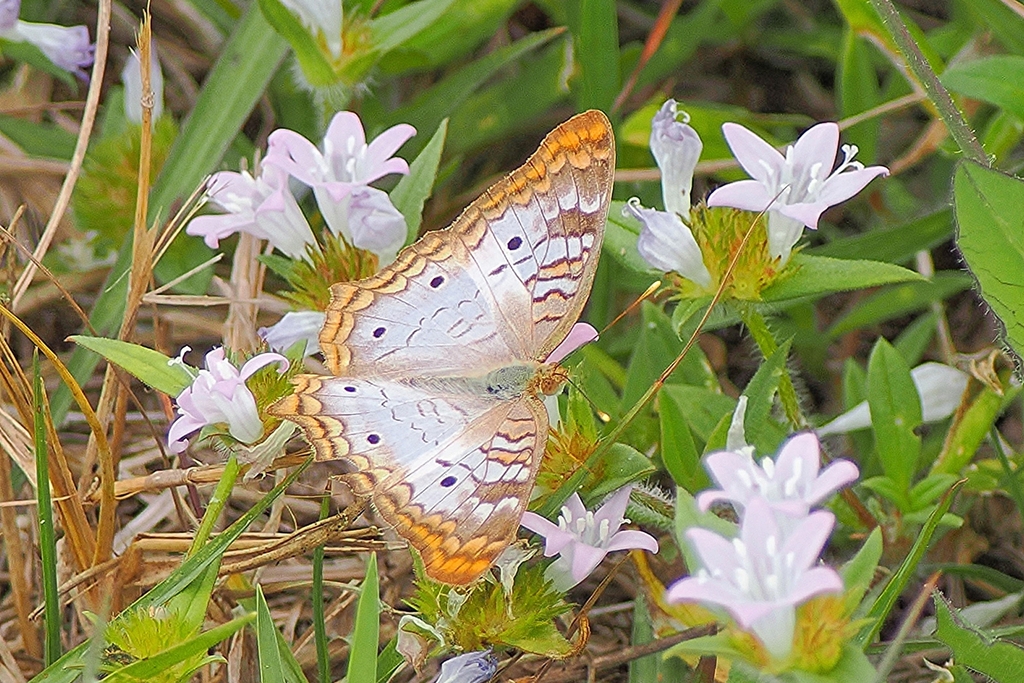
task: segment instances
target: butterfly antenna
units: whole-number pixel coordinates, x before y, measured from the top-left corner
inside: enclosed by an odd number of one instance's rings
[[[586,400],[602,422],[606,424],[611,421],[611,416],[597,407],[595,403],[586,393],[581,386],[570,378],[567,378],[567,382],[581,394]]]

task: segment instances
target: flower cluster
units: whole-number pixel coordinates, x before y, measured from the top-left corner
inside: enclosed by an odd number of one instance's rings
[[[729,502],[739,515],[739,533],[737,538],[726,538],[710,530],[694,527],[684,534],[701,564],[691,575],[668,588],[668,601],[698,602],[725,610],[741,628],[753,634],[776,661],[785,660],[792,651],[796,629],[796,607],[814,596],[843,591],[843,582],[836,571],[819,563],[819,557],[836,521],[831,512],[811,509],[859,475],[855,464],[839,459],[820,471],[820,445],[813,433],[798,434],[783,445],[776,461],[766,458],[756,464],[751,447],[709,454],[704,464],[719,488],[697,496],[698,507],[705,512],[715,503]]]
[[[573,493],[562,508],[557,525],[535,513],[526,511],[520,525],[544,537],[546,542],[544,553],[547,557],[558,555],[557,559],[546,569],[545,576],[557,591],[566,591],[583,581],[600,563],[608,553],[620,550],[641,549],[656,553],[659,547],[656,539],[643,531],[619,529],[629,521],[624,516],[632,487],[626,486],[615,492],[595,513],[586,509],[577,493]]]
[[[708,198],[706,207],[729,207],[758,213],[767,212],[767,248],[774,272],[786,265],[804,227],[815,229],[824,210],[855,195],[874,178],[889,173],[883,166],[865,167],[853,159],[857,151],[855,146],[843,145],[843,161],[835,168],[839,145],[839,126],[829,121],[812,127],[782,154],[752,132],[737,123],[723,124],[723,133],[740,166],[752,177],[717,188]],[[706,290],[714,288],[710,262],[717,255],[709,254],[700,237],[706,226],[695,224],[705,220],[701,215],[691,216],[690,198],[693,174],[703,146],[700,137],[684,118],[679,122],[676,102],[669,98],[653,118],[650,147],[661,173],[664,211],[642,207],[636,197],[629,202],[624,212],[640,221],[642,229],[636,246],[640,254],[653,268],[667,272],[675,272]]]
[[[41,51],[52,63],[84,80],[89,79],[85,69],[94,63],[94,45],[90,42],[87,28],[83,26],[66,27],[52,24],[27,22],[19,20],[21,0],[0,0],[0,39],[15,42],[25,42],[33,45]]]
[[[284,129],[275,130],[269,137],[268,150],[257,175],[227,171],[214,174],[209,183],[208,198],[227,213],[202,216],[193,219],[186,230],[189,235],[202,236],[210,248],[217,248],[220,240],[236,232],[246,232],[266,241],[291,258],[310,260],[309,250],[318,248],[311,229],[290,188],[289,180],[293,178],[311,188],[322,216],[333,235],[344,239],[349,245],[375,253],[383,263],[393,260],[407,235],[405,220],[386,193],[368,184],[391,173],[407,174],[409,169],[406,160],[392,156],[416,131],[411,125],[403,124],[391,127],[367,145],[362,123],[353,112],[340,112],[333,117],[322,142],[322,150],[298,133]]]

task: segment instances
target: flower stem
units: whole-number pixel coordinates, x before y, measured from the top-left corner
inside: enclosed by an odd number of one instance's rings
[[[986,167],[990,167],[988,157],[946,89],[942,84],[911,36],[891,0],[871,0],[883,23],[906,61],[907,66],[918,80],[942,118],[950,134],[966,158],[970,159]]]
[[[187,556],[190,557],[200,550],[209,538],[216,522],[224,508],[228,500],[240,470],[236,454],[232,451],[227,461],[221,478],[208,504],[199,527],[188,552]]]
[[[748,305],[737,306],[742,321],[747,327],[765,358],[769,358],[780,348],[763,315],[752,306]],[[797,430],[806,428],[808,424],[800,409],[795,389],[787,365],[782,363],[778,389],[780,400],[787,418],[793,428]]]

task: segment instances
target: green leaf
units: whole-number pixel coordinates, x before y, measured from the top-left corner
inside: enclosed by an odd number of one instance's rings
[[[700,387],[672,384],[661,388],[659,394],[668,394],[685,417],[686,422],[690,429],[691,434],[703,444],[708,440],[718,424],[724,419],[729,419],[736,405],[736,400],[718,392]]]
[[[77,140],[76,136],[64,129],[57,126],[5,115],[0,115],[0,132],[16,144],[29,155],[65,160],[70,160],[73,154]]]
[[[402,654],[397,651],[397,636],[394,636],[383,649],[377,659],[377,683],[387,683],[394,675],[400,669],[404,666],[405,660]]]
[[[837,94],[839,99],[841,117],[846,118],[865,112],[880,104],[881,100],[875,66],[872,59],[871,49],[865,39],[859,37],[853,30],[847,29],[844,33],[842,53],[837,76]],[[872,117],[867,120],[843,131],[844,140],[857,145],[859,152],[859,158],[867,164],[875,159],[881,120],[877,117]]]
[[[872,229],[857,235],[837,239],[823,245],[807,249],[800,254],[807,255],[824,256],[842,259],[865,259],[895,263],[901,263],[912,259],[916,253],[930,249],[950,239],[953,234],[952,212],[948,207],[900,225]]]
[[[874,582],[875,571],[880,561],[884,546],[880,527],[876,526],[872,531],[856,555],[842,566],[840,571],[847,594],[856,602],[860,601]]]
[[[973,279],[967,274],[960,272],[942,271],[934,275],[929,281],[911,282],[890,286],[864,299],[855,307],[839,318],[827,332],[828,336],[835,338],[859,328],[886,321],[928,307],[931,303],[945,299],[970,287]]]
[[[954,175],[954,201],[958,232],[957,243],[981,290],[982,296],[1002,323],[1005,340],[1019,360],[1024,352],[1024,295],[1017,274],[1024,272],[1024,213],[1018,209],[1024,205],[1024,181],[969,162],[961,162]]]
[[[257,584],[256,589],[256,625],[257,647],[261,683],[285,683],[285,677],[277,640],[277,632],[261,586]]]
[[[422,213],[425,202],[432,192],[448,128],[448,120],[441,121],[429,142],[410,165],[410,172],[401,178],[389,196],[394,205],[404,217],[407,225],[407,236],[405,244],[409,245],[417,239],[422,219]]]
[[[995,55],[973,60],[955,62],[941,74],[940,80],[948,89],[963,95],[988,102],[1004,109],[1020,119],[1024,119],[1024,56],[1010,55]]]
[[[876,344],[870,356],[868,367],[868,398],[876,447],[882,467],[888,477],[899,486],[905,495],[909,493],[911,480],[915,472],[920,451],[920,437],[913,431],[922,424],[922,415],[919,395],[911,377],[909,368],[903,358],[883,337]]]
[[[181,364],[175,362],[164,354],[140,345],[115,339],[74,335],[67,339],[94,352],[111,362],[119,366],[149,386],[173,397],[177,396],[192,383],[194,376]]]
[[[792,258],[788,267],[795,270],[793,274],[766,288],[761,294],[764,302],[775,302],[804,297],[820,297],[828,294],[914,280],[925,281],[918,273],[893,264],[875,261],[836,259],[797,253]]]
[[[957,614],[937,590],[932,596],[936,612],[937,629],[934,636],[951,648],[956,662],[960,665],[965,666],[999,683],[1014,683],[1024,677],[1024,649],[1014,643],[990,637],[964,620],[962,615]]]
[[[57,555],[56,540],[48,463],[50,458],[47,437],[45,386],[40,372],[38,354],[33,357],[32,401],[33,405],[33,448],[36,467],[36,491],[40,560],[42,571],[42,590],[44,601],[44,625],[45,629],[44,652],[44,664],[50,666],[62,655],[61,632],[62,618],[57,576]]]
[[[347,670],[348,681],[375,681],[377,677],[377,665],[379,634],[379,616],[381,611],[379,595],[379,588],[376,553],[371,553],[369,559],[357,606]]]
[[[302,70],[305,77],[311,86],[327,86],[336,82],[338,78],[332,66],[320,48],[317,40],[295,15],[279,0],[259,0],[259,6],[268,23],[289,43]]]
[[[616,4],[615,0],[581,0],[578,23],[575,27],[575,55],[580,68],[580,77],[576,101],[579,110],[598,109],[610,111],[620,86],[619,42]]]
[[[453,4],[454,0],[419,0],[373,20],[370,25],[371,43],[378,54],[382,55],[398,47],[435,22]]]
[[[910,511],[915,512],[923,510],[930,505],[945,492],[951,489],[957,480],[956,476],[949,474],[929,474],[911,488],[909,496],[910,504]]]
[[[970,0],[959,3],[962,8],[975,15],[976,26],[984,26],[986,31],[990,31],[1007,50],[1018,55],[1024,55],[1024,17],[1011,5],[1006,4],[1000,0]]]
[[[684,408],[677,399],[676,393],[662,389],[657,397],[660,428],[660,447],[662,461],[666,469],[677,485],[690,491],[697,491],[710,486],[710,480],[700,464],[700,456],[686,421]]]

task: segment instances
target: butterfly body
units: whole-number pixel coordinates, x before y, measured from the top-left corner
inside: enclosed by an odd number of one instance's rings
[[[445,583],[464,584],[476,579],[514,538],[533,485],[547,438],[548,418],[541,396],[557,392],[566,378],[565,370],[546,360],[576,322],[590,290],[602,242],[614,167],[614,143],[607,119],[599,112],[586,112],[557,127],[525,165],[485,192],[447,229],[428,233],[375,275],[359,282],[335,284],[319,341],[332,376],[303,375],[296,378],[296,393],[272,406],[271,412],[299,423],[321,460],[344,458],[357,470],[346,477],[356,494],[370,496],[379,513],[421,553],[428,575]]]

